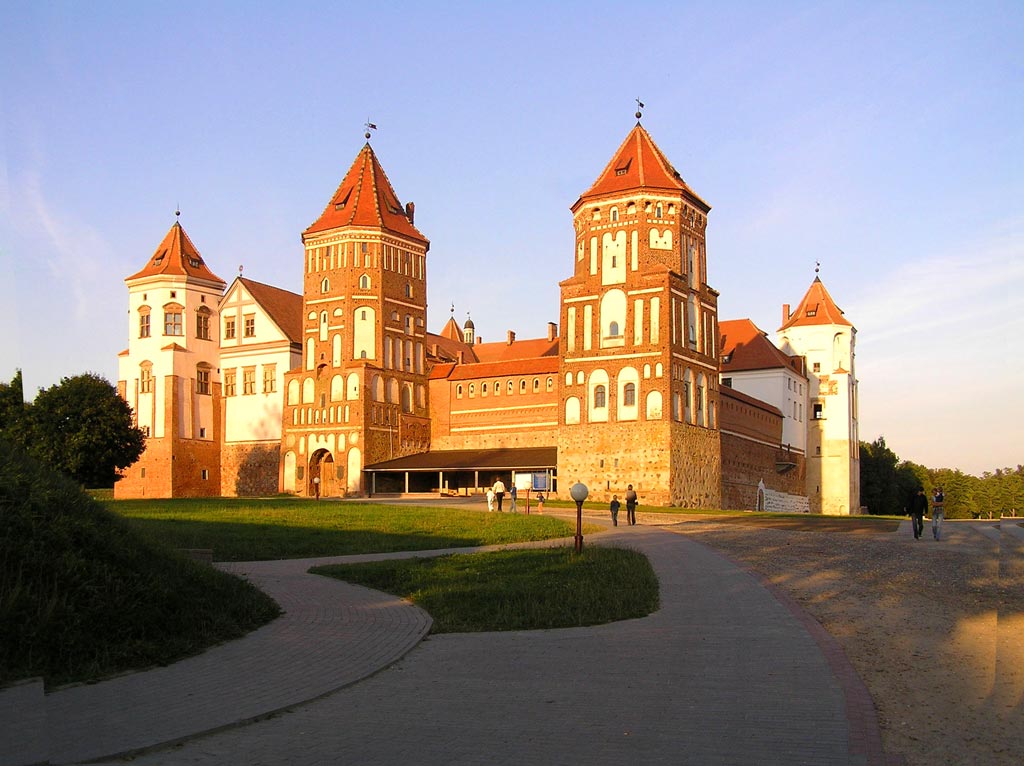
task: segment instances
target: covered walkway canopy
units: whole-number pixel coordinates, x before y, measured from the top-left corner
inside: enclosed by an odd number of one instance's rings
[[[453,450],[431,451],[369,465],[364,468],[370,494],[417,493],[461,494],[468,495],[491,485],[499,478],[507,485],[511,485],[515,478],[530,474],[530,485],[532,489],[548,492],[555,490],[555,472],[557,461],[557,446],[530,448],[505,448],[481,450]]]

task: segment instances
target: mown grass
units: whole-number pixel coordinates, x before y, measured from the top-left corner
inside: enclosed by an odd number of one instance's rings
[[[426,610],[434,620],[432,632],[439,633],[543,629],[585,626],[645,616],[659,608],[658,580],[646,557],[636,551],[589,546],[578,556],[569,547],[513,550],[481,554],[462,554],[433,558],[420,558],[315,567],[312,572],[360,584],[407,598]]]
[[[108,502],[106,506],[125,518],[140,534],[176,548],[211,548],[217,561],[245,561],[468,547],[550,539],[573,535],[575,527],[565,520],[541,515],[482,513],[470,510],[344,502],[321,502],[290,498],[264,499],[187,499]],[[588,525],[584,532],[598,531],[600,527]]]
[[[279,609],[270,598],[246,582],[206,566],[202,566],[152,540],[141,537],[125,521],[103,508],[69,479],[39,464],[0,440],[0,683],[39,675],[50,685],[96,678],[129,669],[168,663],[217,643],[240,636],[277,616]]]

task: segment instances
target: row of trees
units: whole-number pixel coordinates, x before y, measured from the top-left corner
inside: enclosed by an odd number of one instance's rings
[[[1000,468],[977,477],[954,469],[933,469],[908,461],[901,461],[895,453],[886,446],[885,438],[881,436],[872,443],[860,442],[861,503],[871,514],[906,515],[912,495],[922,487],[930,499],[935,486],[944,489],[946,517],[951,518],[997,518],[1001,516],[1024,516],[1024,466],[1019,465],[1014,468]]]
[[[87,488],[112,487],[120,471],[134,463],[144,450],[144,435],[133,423],[132,410],[107,380],[95,374],[89,373],[63,379],[52,387],[41,389],[32,403],[25,403],[20,369],[9,384],[0,384],[0,437],[21,448],[41,462],[63,472]]]

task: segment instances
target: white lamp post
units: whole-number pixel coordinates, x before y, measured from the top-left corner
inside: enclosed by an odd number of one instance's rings
[[[575,552],[578,554],[582,552],[583,545],[582,526],[582,506],[589,493],[588,488],[580,482],[576,482],[570,489],[570,494],[572,498],[576,503],[577,509],[577,522],[575,540]]]

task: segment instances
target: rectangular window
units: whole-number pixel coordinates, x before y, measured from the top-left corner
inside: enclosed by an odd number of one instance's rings
[[[234,317],[225,317],[224,334],[225,339],[234,339],[236,336],[236,323]]]
[[[145,367],[140,370],[139,393],[152,393],[153,389],[153,377],[151,369],[147,367]]]
[[[244,318],[244,337],[255,337],[255,315],[246,315]]]
[[[263,365],[263,393],[272,393],[276,391],[276,365]]]
[[[820,372],[820,363],[816,362],[814,363],[813,364],[813,372],[818,373]]]
[[[225,397],[232,397],[236,395],[236,370],[227,370],[224,374],[224,393]]]
[[[201,472],[201,478],[204,482],[205,481],[209,479],[209,473],[208,469],[202,469]]]
[[[199,339],[210,340],[210,321],[209,314],[205,310],[201,312],[197,312],[196,319],[196,337]]]
[[[165,336],[182,336],[182,315],[180,311],[165,311]]]
[[[815,420],[824,418],[823,411],[823,403],[814,403],[813,405],[812,416]]]
[[[202,439],[206,438],[206,428],[204,427],[200,427],[199,432],[199,438]]]
[[[147,314],[141,314],[139,318],[139,338],[147,338],[151,336],[150,314],[146,313]]]
[[[254,367],[243,369],[243,395],[255,394],[255,386],[256,372]]]
[[[206,395],[210,394],[210,371],[207,369],[197,369],[196,390],[198,394]]]

